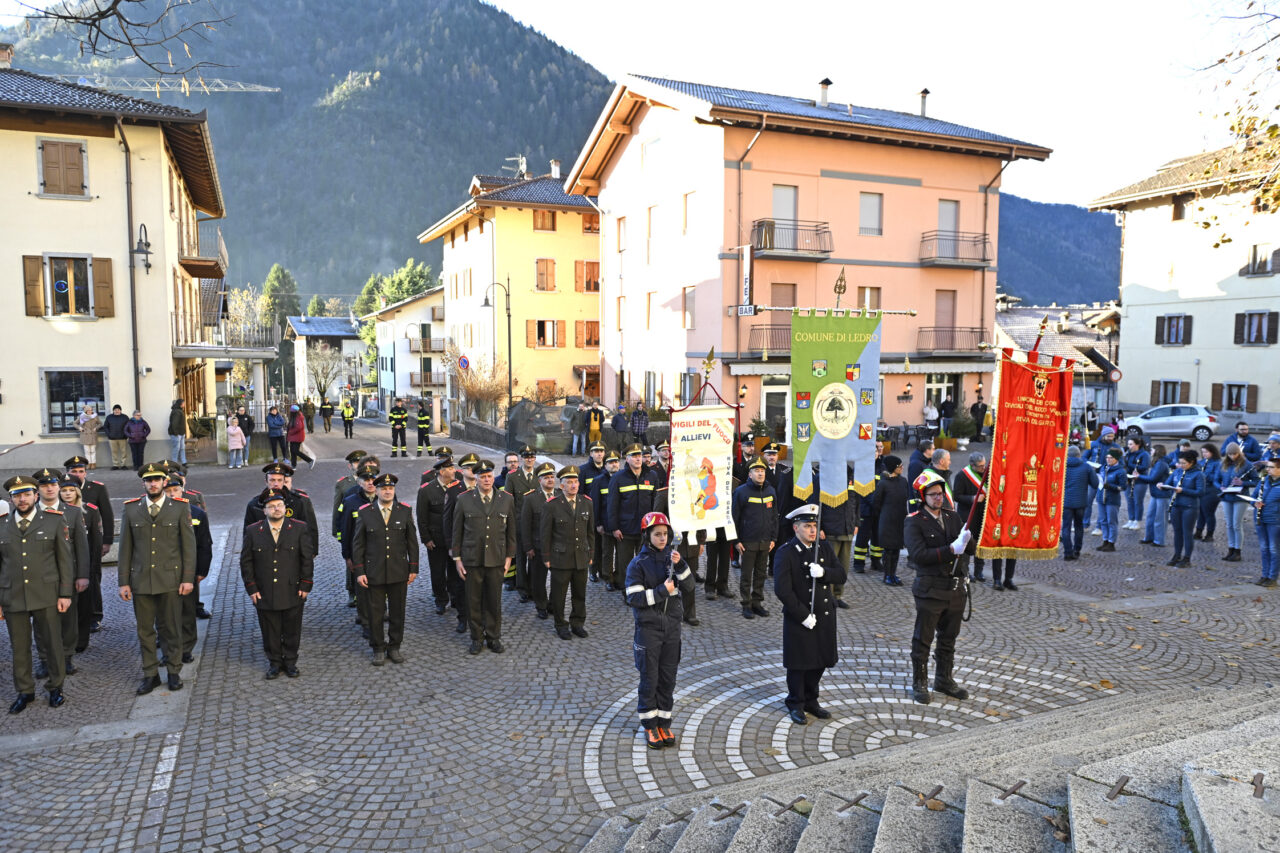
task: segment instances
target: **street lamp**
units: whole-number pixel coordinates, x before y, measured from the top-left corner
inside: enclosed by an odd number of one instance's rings
[[[507,322],[508,363],[508,403],[507,416],[509,421],[512,404],[513,385],[512,370],[512,324],[511,307],[508,276],[507,285],[497,282],[491,283],[486,289],[482,308],[491,308],[496,307],[490,302],[489,295],[493,287],[499,287],[503,289],[504,293]]]

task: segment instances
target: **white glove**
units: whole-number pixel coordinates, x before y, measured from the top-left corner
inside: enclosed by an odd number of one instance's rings
[[[810,630],[814,629],[817,623],[816,616],[811,614],[802,621],[802,625]]]
[[[821,564],[814,562],[809,563],[809,573],[812,578],[823,578],[825,571]]]
[[[957,555],[961,555],[965,549],[972,536],[967,527],[962,530],[960,535],[952,542],[950,548],[953,554]]]

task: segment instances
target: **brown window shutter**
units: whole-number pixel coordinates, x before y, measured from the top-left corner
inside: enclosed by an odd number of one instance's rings
[[[526,320],[526,344],[528,348],[532,349],[537,346],[537,320]]]
[[[579,348],[583,348],[584,344],[585,326],[585,321],[577,320],[575,323],[575,347]]]
[[[1234,333],[1233,343],[1239,345],[1245,343],[1245,329],[1247,317],[1246,313],[1237,313],[1235,316]]]
[[[1266,339],[1267,344],[1276,344],[1278,341],[1278,330],[1280,330],[1280,312],[1268,312],[1267,318]]]
[[[575,262],[575,291],[580,293],[585,291],[585,262],[580,260]]]
[[[1165,339],[1165,328],[1166,318],[1162,316],[1156,318],[1155,327],[1155,345],[1163,344]]]
[[[1179,403],[1190,403],[1190,382],[1186,381],[1180,382],[1179,391]]]
[[[1209,409],[1222,409],[1224,404],[1223,395],[1224,387],[1222,383],[1213,383],[1211,387],[1211,397]]]
[[[39,256],[24,256],[23,261],[26,316],[44,316],[45,312],[44,298],[43,259]]]
[[[113,285],[112,263],[110,258],[99,258],[95,257],[92,261],[92,271],[94,287],[94,314],[98,317],[115,317]]]
[[[42,183],[41,192],[49,194],[63,194],[63,172],[62,167],[63,147],[61,142],[45,141],[41,143],[42,159]]]
[[[1256,413],[1258,401],[1258,386],[1254,384],[1248,384],[1246,390],[1246,404],[1245,409],[1247,413]]]
[[[1149,405],[1154,406],[1160,405],[1160,400],[1161,382],[1158,380],[1151,380],[1150,401]]]
[[[561,348],[566,346],[566,323],[562,320],[556,320],[556,346]]]
[[[554,259],[546,259],[545,262],[546,267],[547,291],[556,291],[555,270],[555,263]]]
[[[1184,346],[1192,344],[1193,317],[1188,315],[1183,318],[1183,337],[1181,343]]]
[[[63,147],[63,193],[71,195],[84,195],[86,191],[84,180],[84,167],[83,163],[84,153],[83,147],[77,143],[66,143]]]

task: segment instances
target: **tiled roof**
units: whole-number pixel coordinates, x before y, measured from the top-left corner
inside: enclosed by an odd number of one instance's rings
[[[1077,360],[1077,369],[1084,368],[1091,373],[1098,373],[1098,368],[1083,355],[1083,348],[1094,347],[1105,356],[1109,337],[1086,324],[1084,316],[1095,317],[1100,309],[1078,306],[1061,307],[1055,306],[1020,306],[997,312],[995,316],[999,329],[1012,340],[1015,346],[1024,351],[1029,350],[1035,343],[1041,320],[1048,314],[1049,326],[1040,344],[1039,351],[1043,354],[1054,355]],[[1068,314],[1068,328],[1062,332],[1056,331],[1055,326],[1064,312]]]
[[[521,179],[511,175],[504,176],[484,175],[474,175],[473,181],[476,183],[485,191],[495,188],[506,186],[519,182]]]
[[[1273,164],[1262,156],[1248,154],[1246,150],[1238,150],[1234,146],[1173,160],[1163,166],[1154,174],[1137,182],[1109,193],[1091,202],[1088,206],[1093,209],[1121,206],[1125,203],[1146,199],[1152,199],[1219,185],[1225,182],[1240,182],[1264,175]]]
[[[318,336],[352,338],[358,337],[358,332],[348,317],[314,317],[288,316],[287,321],[294,333],[299,336]]]
[[[568,194],[564,190],[563,179],[546,175],[517,182],[505,187],[487,192],[478,197],[477,201],[494,202],[540,204],[591,209],[592,205],[585,196]],[[590,201],[596,201],[594,195]]]
[[[60,111],[100,114],[119,114],[131,117],[196,121],[202,120],[202,116],[184,109],[157,101],[134,98],[86,86],[70,83],[18,69],[0,69],[0,106],[9,106],[56,109]]]
[[[838,122],[854,125],[907,131],[1036,148],[1041,146],[966,126],[909,113],[832,102],[825,106],[818,106],[813,100],[640,75],[635,77],[707,102],[716,107],[762,112],[773,115],[784,115]]]

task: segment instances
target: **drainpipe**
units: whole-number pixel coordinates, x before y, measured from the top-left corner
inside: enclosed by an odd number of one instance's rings
[[[1011,158],[1003,163],[995,176],[982,188],[983,194],[983,226],[984,234],[989,234],[989,192],[994,183],[999,180],[1005,169],[1012,163],[1016,153],[1016,147],[1011,149]],[[984,337],[986,333],[985,306],[986,308],[985,294],[987,267],[982,267],[981,274],[980,309],[982,333]]]
[[[124,150],[127,230],[126,246],[129,274],[131,334],[133,368],[134,410],[141,411],[140,388],[140,362],[137,309],[136,274],[134,259],[130,250],[134,232],[132,199],[131,150],[124,132],[121,116],[116,115],[115,123]]]
[[[768,115],[764,113],[761,120],[761,125],[742,155],[737,159],[737,239],[736,243],[740,248],[743,244],[742,189],[742,165],[766,127]],[[736,316],[734,320],[735,336],[735,352],[741,358],[741,318]],[[741,254],[739,249],[737,264],[737,282],[741,283],[743,274]]]

